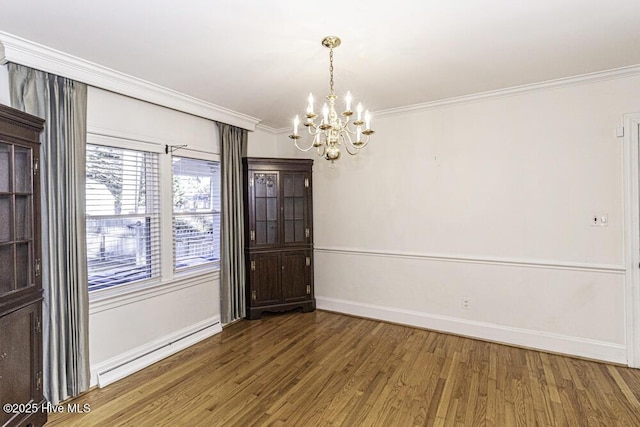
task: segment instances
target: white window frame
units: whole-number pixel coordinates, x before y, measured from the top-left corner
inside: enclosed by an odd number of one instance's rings
[[[145,204],[145,213],[132,214],[125,212],[117,214],[113,212],[107,214],[89,215],[89,209],[87,209],[86,222],[90,220],[98,220],[117,219],[125,222],[127,219],[143,217],[151,219],[151,224],[149,239],[148,243],[152,245],[151,254],[151,264],[146,264],[150,271],[151,275],[149,278],[133,281],[129,283],[139,283],[143,284],[157,282],[161,279],[159,278],[160,270],[160,256],[159,237],[161,232],[160,225],[160,208],[159,203],[160,199],[159,188],[159,154],[145,150],[135,150],[130,147],[116,147],[113,145],[105,145],[91,144],[92,147],[102,147],[119,150],[120,148],[124,152],[141,154],[154,156],[153,161],[153,165],[157,166],[157,176],[151,177],[154,184],[146,190],[152,189],[152,192],[147,193],[150,197]],[[112,284],[106,288],[117,287],[127,285],[128,283],[121,283],[119,284]],[[87,229],[86,237],[87,247],[89,251],[89,229]],[[91,206],[95,206],[96,199],[89,200],[87,195],[87,203],[91,203]],[[126,173],[130,173],[130,163],[125,169]],[[128,268],[124,267],[118,271],[128,271]],[[98,289],[90,290],[90,293],[96,292]],[[131,208],[129,205],[125,210]],[[123,179],[123,189],[125,184]],[[98,271],[102,270],[99,266]],[[151,205],[147,204],[151,201]]]
[[[173,277],[182,278],[208,272],[219,271],[220,269],[220,260],[204,265],[196,266],[178,270],[174,270],[173,245],[173,233],[170,233],[171,255],[172,257],[170,266]],[[175,156],[199,160],[213,161],[216,162],[221,163],[221,159],[219,155],[216,155],[199,151],[185,149],[181,149],[175,152]],[[173,197],[173,173],[172,156],[168,156],[171,174],[170,187],[171,195]],[[173,229],[173,198],[171,197],[170,200],[170,218],[169,226],[172,231]],[[161,222],[162,226],[167,226]]]
[[[96,290],[89,293],[89,303],[96,303],[100,301],[119,300],[121,296],[127,295],[127,299],[134,298],[143,298],[147,295],[154,295],[160,292],[167,292],[188,286],[198,277],[209,274],[219,275],[220,263],[216,262],[201,266],[174,272],[173,249],[173,181],[171,149],[167,150],[167,145],[175,147],[188,145],[188,141],[174,141],[169,144],[165,141],[151,142],[125,138],[88,133],[86,144],[99,145],[134,150],[145,151],[159,154],[160,232],[160,278],[139,281]],[[221,155],[181,147],[177,156],[200,160],[221,161]]]

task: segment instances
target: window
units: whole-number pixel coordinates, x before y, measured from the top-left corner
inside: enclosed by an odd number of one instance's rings
[[[130,284],[135,286],[171,282],[174,273],[211,271],[219,266],[220,249],[220,164],[212,155],[204,154],[208,159],[174,156],[167,156],[159,147],[134,141],[114,139],[104,140],[94,139],[87,144],[86,165],[86,242],[88,262],[88,287],[90,292]]]
[[[208,265],[220,260],[220,168],[218,162],[173,156],[172,160],[173,178],[173,202],[174,270],[179,271],[194,267]]]
[[[88,144],[86,156],[86,231],[89,291],[159,277],[160,240],[159,214],[160,208],[158,154],[148,152]]]

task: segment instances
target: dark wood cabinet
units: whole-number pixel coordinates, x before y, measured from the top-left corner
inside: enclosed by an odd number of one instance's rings
[[[0,425],[39,426],[44,425],[48,415],[40,408],[44,405],[42,367],[42,290],[40,270],[41,256],[40,221],[39,148],[39,135],[43,128],[43,120],[0,104],[0,405],[13,404],[10,411],[0,410]]]
[[[251,296],[249,303],[251,308],[263,306],[273,306],[281,303],[281,257],[279,252],[268,252],[266,253],[253,253],[249,254],[250,263],[248,279],[249,285],[247,288]]]
[[[311,251],[289,251],[281,253],[281,262],[283,275],[282,280],[282,285],[283,301],[286,303],[294,303],[307,300],[312,291],[311,286]]]
[[[312,196],[312,160],[257,158],[245,158],[244,163],[244,177],[245,223],[247,319],[258,319],[264,311],[273,312],[300,309],[305,312],[315,310],[313,283],[313,266],[312,251],[313,247]]]

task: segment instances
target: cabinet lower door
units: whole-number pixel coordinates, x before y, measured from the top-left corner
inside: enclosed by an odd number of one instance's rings
[[[311,255],[310,251],[302,250],[282,252],[282,289],[283,301],[286,303],[308,300],[311,296]]]
[[[251,265],[251,279],[250,277],[251,286],[249,298],[251,306],[260,306],[277,304],[281,303],[281,287],[280,289],[281,272],[280,253],[267,253],[265,254],[253,254],[250,259]]]
[[[41,306],[38,301],[27,306],[0,317],[0,400],[3,404],[30,405],[29,408],[33,408],[35,404],[41,404],[43,398],[42,391],[41,350],[40,345],[41,335],[40,316]],[[46,413],[40,411],[12,410],[10,411],[0,411],[0,425],[43,425],[46,420]]]

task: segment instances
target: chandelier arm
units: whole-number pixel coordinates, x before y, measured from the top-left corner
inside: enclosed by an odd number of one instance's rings
[[[314,136],[320,133],[320,129],[314,123],[313,126],[309,126],[308,129],[308,131],[309,135]],[[312,129],[313,127],[313,131]]]
[[[370,136],[366,136],[362,142],[363,143],[356,148],[359,150],[363,148],[366,147],[370,139]]]
[[[345,148],[347,153],[350,155],[354,156],[358,154],[359,153],[359,149],[358,148],[354,148],[355,152],[354,150],[353,153],[349,147],[352,145],[348,144],[345,144]]]
[[[350,134],[356,134],[356,132],[348,132],[350,133],[345,132],[344,134],[347,138],[342,137],[345,142],[345,146],[348,151],[349,147],[350,147],[356,150],[354,153],[349,152],[349,154],[355,155],[363,148],[368,144],[371,135],[361,135],[361,138],[364,137],[364,140],[361,139],[359,143],[353,141]]]
[[[354,153],[353,151],[352,153],[347,147],[346,151],[348,154],[354,156],[358,154],[359,153],[359,149],[355,149]]]
[[[356,154],[355,152],[351,152],[349,149],[350,147],[354,147],[353,142],[351,142],[351,137],[348,133],[342,132],[338,138],[338,143],[341,143],[347,151],[347,153],[351,154],[352,156]]]
[[[345,144],[345,148],[348,153],[352,155],[356,155],[359,152],[360,148],[361,147],[357,147],[351,143],[347,143],[349,144]]]
[[[344,130],[348,128],[349,121],[348,117],[345,117],[344,120],[339,118],[337,120],[340,124],[340,130]]]
[[[353,156],[354,156],[359,153],[359,148],[354,145],[349,134],[343,133],[341,136],[342,141],[344,146],[347,153]],[[353,149],[354,151],[351,150]]]
[[[320,157],[324,157],[326,153],[326,149],[327,145],[324,143],[317,147],[317,153]]]
[[[355,135],[357,132],[356,127],[356,129],[352,129],[348,127],[345,126],[345,128],[343,130],[351,135]]]
[[[297,140],[294,139],[294,143],[297,149],[303,152],[307,152],[311,150],[314,147],[313,140],[311,144],[308,148],[303,148],[298,144]]]
[[[335,127],[333,124],[332,126],[335,132],[343,132],[345,128],[345,127],[341,120],[338,119],[335,123]]]

